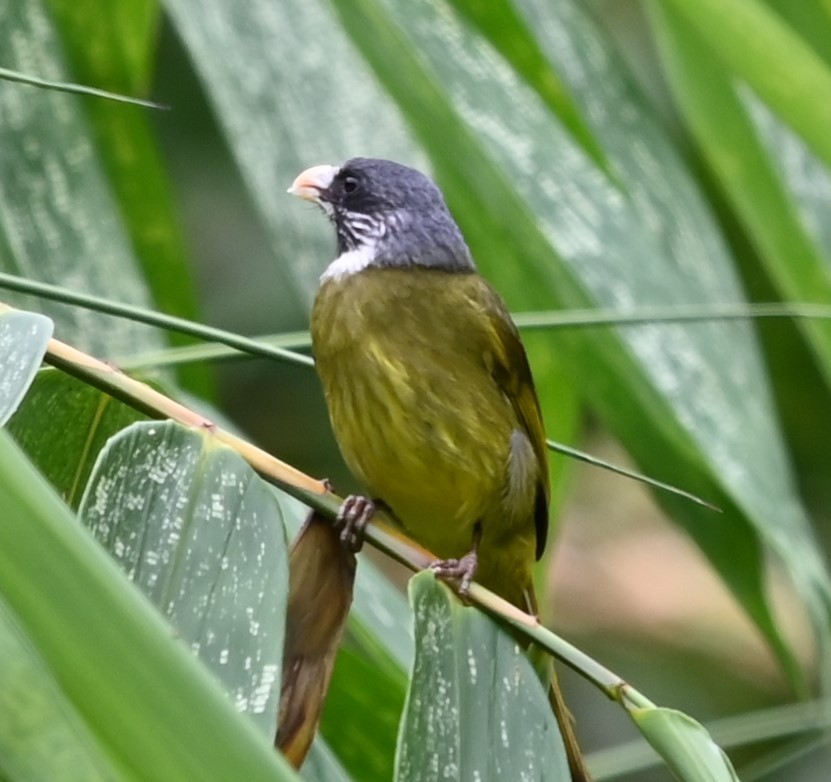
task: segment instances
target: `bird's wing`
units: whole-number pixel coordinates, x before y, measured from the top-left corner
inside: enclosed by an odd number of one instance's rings
[[[518,332],[501,297],[484,279],[480,278],[482,285],[477,292],[482,310],[488,314],[488,333],[484,341],[488,348],[486,362],[493,378],[511,404],[518,421],[531,443],[539,466],[539,473],[535,511],[536,547],[537,560],[542,555],[545,545],[548,527],[549,481],[547,452],[544,427],[540,407],[527,357]]]

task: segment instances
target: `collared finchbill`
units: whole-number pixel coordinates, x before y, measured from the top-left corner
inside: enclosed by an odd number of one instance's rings
[[[341,167],[329,165],[319,165],[308,168],[298,175],[287,192],[302,199],[314,202],[319,202],[320,193],[328,189]]]

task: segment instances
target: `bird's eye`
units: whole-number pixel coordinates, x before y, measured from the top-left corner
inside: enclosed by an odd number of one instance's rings
[[[358,188],[359,184],[359,180],[353,176],[349,175],[344,178],[343,183],[343,188],[345,193],[350,194],[355,192]]]

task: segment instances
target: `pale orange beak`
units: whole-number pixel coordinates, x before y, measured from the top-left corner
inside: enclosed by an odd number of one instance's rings
[[[307,169],[298,175],[287,192],[303,199],[317,203],[320,203],[320,194],[329,188],[339,170],[339,167],[328,165],[318,165]]]

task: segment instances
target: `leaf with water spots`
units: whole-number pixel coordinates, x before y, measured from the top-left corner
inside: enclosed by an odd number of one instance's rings
[[[570,778],[563,744],[547,695],[529,660],[510,635],[480,610],[462,605],[447,587],[436,580],[433,574],[425,571],[410,581],[410,596],[415,612],[416,657],[399,737],[396,782],[462,782],[485,782],[498,779],[545,782],[567,782]]]
[[[101,453],[81,503],[79,515],[89,529],[221,681],[238,709],[249,714],[267,735],[275,735],[288,579],[287,551],[281,509],[272,491],[234,451],[213,442],[209,433],[193,431],[171,422],[136,423],[113,438]]]
[[[44,316],[34,313],[9,310],[5,311],[0,310],[0,426],[4,425],[17,408],[30,386],[40,365],[52,332],[52,322]]]

